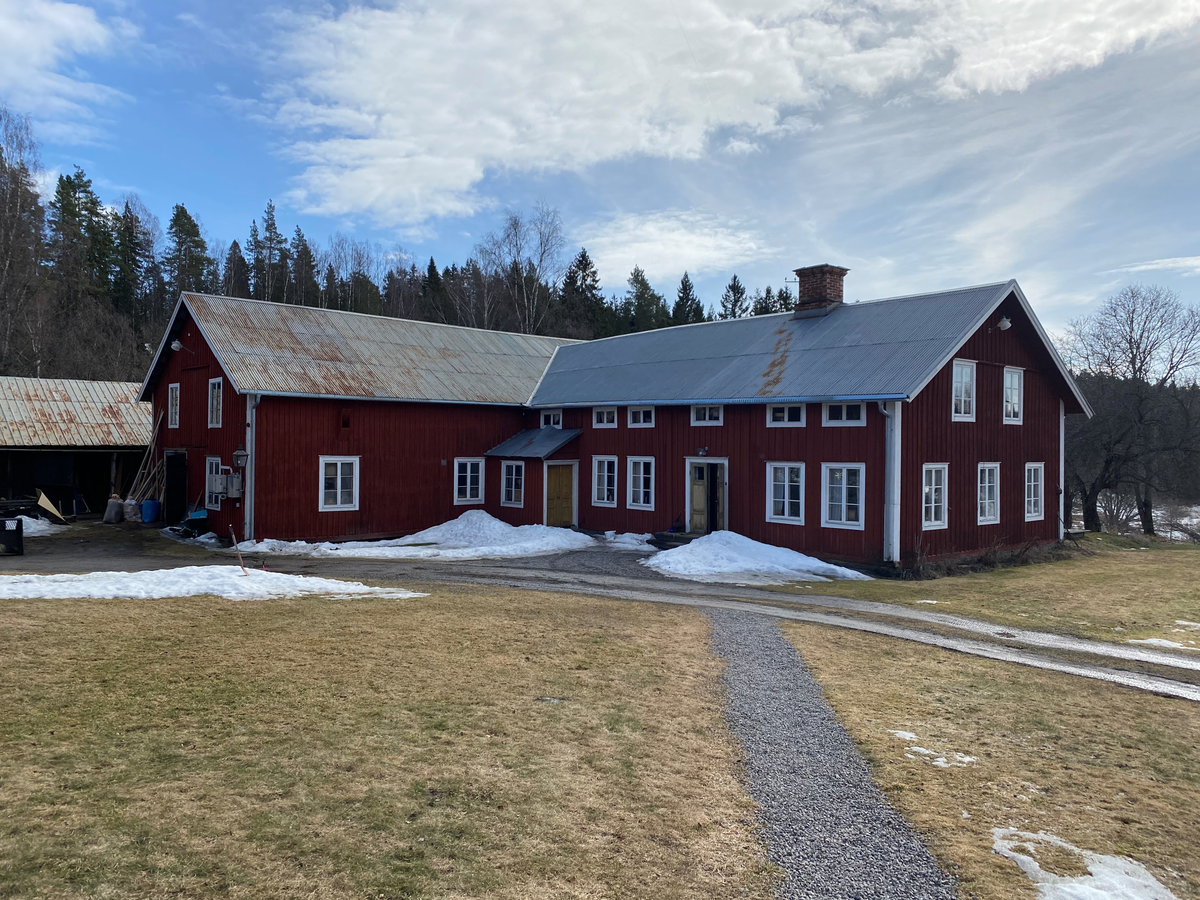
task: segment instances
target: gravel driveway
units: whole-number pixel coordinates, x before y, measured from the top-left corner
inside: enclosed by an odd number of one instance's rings
[[[709,609],[715,651],[726,660],[727,720],[742,746],[749,792],[759,806],[771,861],[787,873],[777,895],[782,900],[833,898],[846,900],[953,900],[953,881],[941,871],[927,849],[873,783],[868,767],[844,729],[839,725],[817,682],[774,622],[752,614]]]

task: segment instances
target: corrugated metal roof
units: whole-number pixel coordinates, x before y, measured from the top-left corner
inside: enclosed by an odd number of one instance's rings
[[[0,446],[22,448],[48,448],[121,449],[146,447],[151,437],[151,404],[135,400],[141,386],[135,383],[11,377],[0,377]]]
[[[496,457],[545,459],[563,447],[582,433],[582,429],[562,429],[548,427],[525,430],[488,451],[485,455]]]
[[[559,350],[531,401],[533,406],[546,407],[639,403],[760,402],[765,399],[820,401],[840,399],[897,399],[913,397],[944,362],[1010,292],[1020,292],[1014,281],[901,298],[843,305],[823,317],[796,319],[789,313],[670,328],[573,345]]]
[[[184,292],[180,303],[189,311],[238,392],[251,393],[471,403],[526,404],[555,349],[568,339],[526,335]],[[157,357],[142,393],[149,389],[158,363]]]

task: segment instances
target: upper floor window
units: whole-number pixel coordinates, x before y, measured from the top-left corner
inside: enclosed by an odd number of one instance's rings
[[[484,503],[484,460],[480,458],[456,458],[455,463],[455,492],[454,501],[455,505],[476,504]]]
[[[321,480],[320,511],[358,510],[359,482],[358,472],[359,466],[359,457],[323,457],[320,460]]]
[[[942,529],[947,527],[947,513],[946,490],[948,466],[944,464],[928,464],[923,467],[923,530]]]
[[[993,524],[999,522],[998,487],[1000,463],[980,463],[978,469],[978,524]]]
[[[654,459],[650,457],[631,457],[628,462],[629,468],[629,507],[634,508],[653,510],[654,506]]]
[[[822,491],[823,495],[822,512],[822,526],[862,530],[864,528],[862,514],[862,493],[865,467],[861,464],[823,464]]]
[[[168,384],[167,419],[168,428],[178,428],[180,417],[180,383]]]
[[[628,411],[628,426],[631,428],[650,428],[654,426],[654,407],[631,407]]]
[[[1009,424],[1021,424],[1023,416],[1023,369],[1007,366],[1004,371],[1003,422]]]
[[[524,462],[519,461],[505,461],[503,465],[503,478],[501,506],[523,507]]]
[[[1043,520],[1044,516],[1044,464],[1040,463],[1026,464],[1025,481],[1025,521]]]
[[[952,421],[975,421],[975,409],[974,405],[975,389],[976,363],[973,361],[955,360],[953,366],[953,396]]]
[[[723,406],[702,405],[704,406],[692,406],[692,424],[702,426],[718,426],[722,424],[723,420]]]
[[[222,423],[223,378],[209,379],[208,386],[208,428],[220,428]]]
[[[617,412],[615,407],[593,408],[593,423],[595,428],[617,428],[616,416]],[[561,427],[561,419],[559,425],[553,427]],[[545,420],[542,425],[546,425]]]
[[[823,425],[828,426],[865,426],[865,411],[864,404],[860,402],[846,402],[844,403],[827,403],[823,405]]]
[[[766,410],[766,427],[803,427],[805,423],[805,404],[792,404],[788,405],[767,405]]]
[[[600,506],[615,507],[617,503],[616,498],[617,476],[616,470],[617,462],[617,456],[605,456],[603,457],[594,457],[594,482],[593,505]]]
[[[767,463],[767,520],[772,521],[804,525],[804,463]]]
[[[555,410],[544,410],[541,414],[541,428],[550,427],[560,429],[562,428],[562,409]]]

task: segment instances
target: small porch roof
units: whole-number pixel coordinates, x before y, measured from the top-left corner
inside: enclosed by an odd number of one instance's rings
[[[582,429],[561,429],[547,427],[525,430],[487,451],[486,456],[513,458],[532,458],[545,459],[562,448],[581,434]]]

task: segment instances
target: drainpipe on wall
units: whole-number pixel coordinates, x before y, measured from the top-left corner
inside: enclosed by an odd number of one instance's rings
[[[245,447],[248,455],[243,493],[243,509],[244,513],[243,540],[254,540],[254,522],[256,454],[256,429],[257,407],[261,399],[261,395],[250,393],[247,397],[247,415]]]
[[[902,412],[902,401],[879,401],[878,406],[885,419],[885,495],[883,532],[884,560],[898,565],[900,561],[901,464]]]
[[[1058,482],[1059,504],[1059,514],[1058,537],[1059,541],[1063,540],[1065,536],[1066,521],[1065,516],[1069,513],[1065,505],[1066,496],[1065,491],[1065,403],[1060,398],[1059,409],[1059,475]]]

